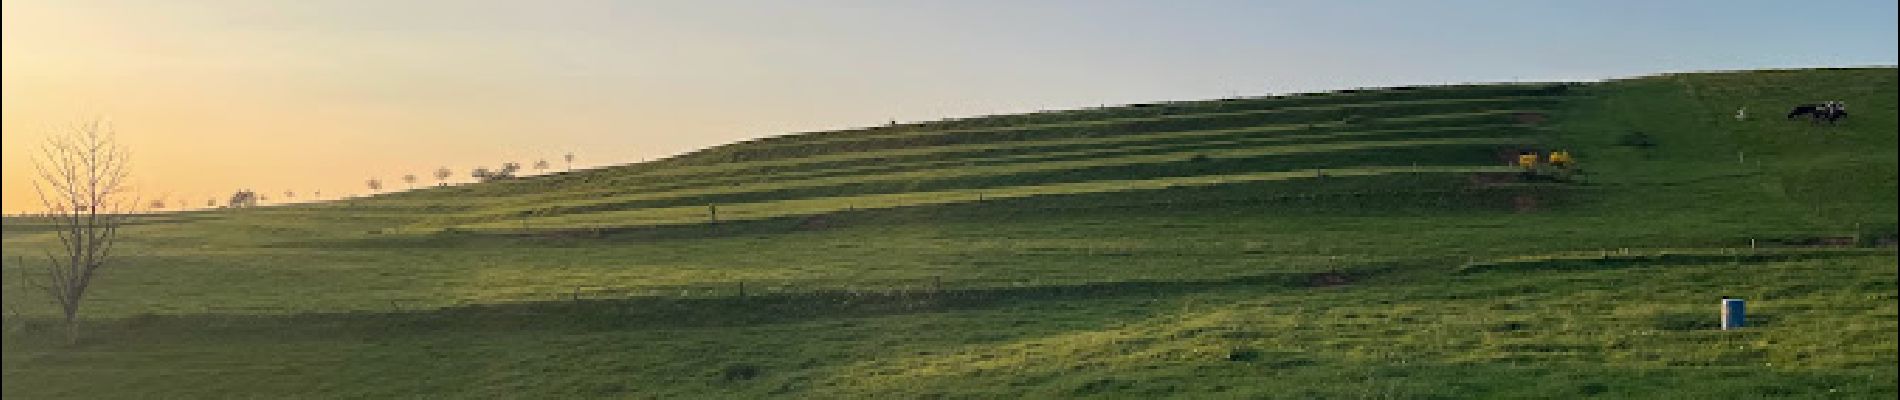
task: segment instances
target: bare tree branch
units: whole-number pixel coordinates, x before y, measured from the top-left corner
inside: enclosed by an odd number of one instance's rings
[[[45,249],[47,283],[41,286],[60,305],[67,324],[68,343],[77,341],[80,305],[98,272],[112,259],[119,231],[137,201],[127,202],[130,154],[117,142],[109,125],[97,119],[73,124],[65,131],[50,137],[42,146],[34,162],[38,179],[34,187],[56,226],[54,230],[60,249]]]

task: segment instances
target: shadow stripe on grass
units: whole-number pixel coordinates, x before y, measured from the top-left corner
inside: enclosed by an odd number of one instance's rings
[[[1372,159],[1393,165],[1472,165],[1487,164],[1487,157],[1495,153],[1495,144],[1440,145],[1417,148],[1395,154],[1380,152],[1376,149],[1321,153],[1281,154],[1255,157],[1194,160],[1187,162],[1155,164],[1116,165],[1063,170],[1050,170],[1014,173],[1006,175],[962,175],[898,181],[870,181],[811,187],[801,187],[625,201],[581,207],[562,206],[538,209],[535,213],[553,215],[678,206],[703,206],[709,204],[732,204],[793,199],[960,189],[972,189],[1100,180],[1131,180],[1218,174],[1352,167],[1362,165],[1363,160]],[[482,217],[467,217],[468,222],[480,222],[503,214],[489,214]]]
[[[1457,268],[1455,272],[1463,274],[1500,272],[1565,271],[1595,270],[1660,266],[1701,265],[1731,263],[1754,263],[1861,257],[1892,254],[1892,249],[1809,249],[1787,250],[1709,249],[1676,249],[1633,253],[1609,252],[1568,254],[1466,263]]]
[[[1517,171],[1512,167],[1468,166],[1382,166],[1313,170],[1194,176],[1139,180],[1108,180],[994,188],[917,192],[789,200],[719,206],[719,221],[744,220],[830,213],[842,210],[924,206],[1020,197],[1162,189],[1187,186],[1202,186],[1261,181],[1415,173],[1435,174],[1444,173],[1501,172]],[[536,226],[555,229],[586,229],[707,223],[707,208],[687,206],[650,209],[615,211],[526,218],[525,223],[531,230]],[[489,223],[458,225],[457,229],[480,230],[518,230],[524,223],[519,221],[499,221]]]
[[[845,157],[817,157],[802,159],[809,162],[790,163],[782,167],[808,167],[785,171],[765,165],[734,164],[722,171],[686,174],[645,175],[603,183],[585,191],[566,191],[550,188],[554,192],[543,195],[528,195],[511,197],[506,204],[531,205],[554,201],[637,192],[651,193],[658,191],[775,179],[831,175],[863,171],[900,170],[939,166],[961,166],[972,163],[1048,159],[1096,154],[1109,155],[1121,153],[1135,154],[1174,147],[1186,149],[1199,145],[1245,146],[1249,143],[1295,142],[1308,139],[1387,135],[1398,133],[1425,133],[1464,130],[1497,130],[1519,128],[1524,125],[1499,119],[1519,110],[1429,116],[1439,118],[1400,118],[1391,121],[1409,123],[1428,121],[1448,124],[1443,126],[1431,125],[1357,131],[1334,131],[1343,124],[1327,124],[1324,129],[1279,126],[1223,130],[1177,132],[1101,138],[1014,142],[997,144],[939,146],[878,153],[847,153]],[[1295,131],[1303,133],[1292,135],[1254,136],[1250,134]],[[1384,124],[1369,123],[1353,126],[1361,129]],[[985,157],[949,158],[945,156],[966,156],[981,155]],[[1475,125],[1461,124],[1480,120],[1488,123]],[[661,183],[656,187],[631,185]],[[1471,120],[1456,119],[1478,117]]]
[[[814,168],[833,169],[841,172],[935,166],[960,166],[964,161],[952,158],[980,155],[995,159],[998,152],[1011,157],[1035,157],[1029,154],[1042,150],[1101,148],[1104,154],[1119,152],[1113,148],[1123,145],[1207,142],[1222,138],[1245,139],[1268,139],[1289,135],[1256,136],[1263,133],[1298,132],[1308,135],[1357,135],[1361,132],[1336,133],[1343,128],[1364,130],[1367,135],[1406,132],[1430,132],[1439,129],[1481,129],[1485,127],[1503,129],[1522,125],[1512,117],[1516,114],[1543,110],[1515,109],[1465,113],[1435,114],[1377,119],[1351,124],[1276,125],[1233,129],[1180,131],[1106,137],[1071,138],[897,149],[870,153],[842,153],[792,159],[732,163],[715,166],[692,166],[601,180],[578,180],[574,177],[531,177],[518,181],[497,182],[481,185],[486,189],[450,188],[446,191],[429,190],[377,197],[378,206],[395,207],[399,204],[419,202],[439,207],[442,195],[456,195],[460,209],[515,206],[536,206],[558,201],[718,184],[745,183],[758,180],[821,175]],[[503,196],[492,196],[493,201],[483,201],[485,197],[471,197],[485,192]]]
[[[747,176],[689,182],[650,188],[635,193],[615,196],[599,192],[586,198],[558,197],[541,197],[536,202],[506,207],[481,209],[458,217],[463,221],[515,216],[527,212],[554,214],[628,208],[627,204],[640,204],[799,189],[898,182],[916,184],[953,178],[996,176],[998,181],[1021,180],[1009,178],[1058,171],[1074,171],[1078,173],[1110,167],[1153,165],[1157,163],[1114,163],[1090,165],[1101,160],[1113,160],[1144,156],[1185,157],[1189,159],[1205,154],[1208,160],[1221,161],[1284,156],[1311,153],[1244,155],[1248,150],[1276,148],[1264,144],[1275,144],[1279,147],[1333,143],[1353,143],[1348,139],[1368,139],[1391,135],[1393,139],[1473,139],[1468,135],[1476,133],[1514,137],[1522,127],[1511,125],[1336,133],[1332,134],[1277,136],[1225,142],[1114,148],[1095,151],[1051,152],[985,158],[914,163],[886,166],[872,165],[839,170],[818,170],[765,177]],[[925,168],[985,168],[988,172],[1009,169],[1019,165],[1028,169],[1001,174],[946,174]],[[1055,169],[1036,166],[1056,162],[1069,163],[1070,167]],[[1397,157],[1379,157],[1388,162],[1403,162],[1404,154]],[[1337,163],[1317,163],[1312,168],[1337,167]],[[1237,152],[1241,155],[1215,157],[1224,152]],[[832,182],[828,184],[804,185],[799,182]],[[1490,161],[1479,156],[1476,161]]]
[[[835,145],[891,139],[911,139],[924,137],[963,134],[988,134],[1063,128],[1079,128],[1098,127],[1121,124],[1134,124],[1150,122],[1179,122],[1185,120],[1209,119],[1229,117],[1275,115],[1322,111],[1337,111],[1391,108],[1399,106],[1446,105],[1463,105],[1520,102],[1546,102],[1560,99],[1552,96],[1507,96],[1501,97],[1399,100],[1286,107],[1254,110],[1103,119],[1054,124],[1043,124],[916,132],[904,132],[843,138],[816,139],[789,143],[756,143],[744,149],[755,151],[794,147]]]
[[[450,187],[442,191],[426,191],[417,195],[434,194],[453,196],[483,195],[485,191],[506,191],[512,187],[528,185],[556,185],[571,181],[580,181],[592,185],[611,185],[623,179],[645,179],[706,173],[728,173],[738,169],[807,164],[822,159],[833,161],[847,157],[878,158],[902,156],[909,151],[932,152],[955,146],[1002,143],[1006,146],[1016,146],[1005,142],[1051,139],[1097,139],[1116,136],[1144,135],[1162,132],[1180,132],[1286,126],[1290,129],[1301,128],[1300,124],[1321,125],[1339,123],[1339,115],[1333,115],[1317,120],[1291,121],[1246,121],[1218,126],[1201,125],[1167,127],[1131,132],[1110,133],[1097,130],[1082,130],[1057,134],[1003,137],[999,134],[985,134],[980,142],[934,141],[900,143],[888,148],[873,149],[819,146],[812,151],[780,157],[758,158],[737,157],[719,160],[715,163],[681,165],[657,162],[624,165],[596,170],[567,173],[480,185]],[[1498,110],[1491,108],[1473,108],[1465,104],[1450,104],[1455,107],[1385,110],[1393,117],[1426,119],[1440,115],[1466,115]],[[1531,110],[1540,108],[1517,105],[1512,110]],[[1375,122],[1381,119],[1382,115],[1362,115]]]
[[[1365,89],[1246,98],[1133,104],[1113,107],[1047,111],[1021,114],[992,115],[917,123],[820,132],[799,133],[764,137],[741,142],[746,145],[775,145],[817,139],[832,140],[898,133],[894,131],[927,132],[953,130],[972,130],[998,127],[1039,125],[1046,126],[1117,118],[1148,117],[1228,112],[1228,110],[1258,110],[1271,108],[1308,107],[1337,104],[1414,100],[1443,100],[1562,95],[1564,90],[1552,90],[1563,84],[1541,83],[1516,85],[1495,85],[1421,86]]]
[[[1523,139],[1511,138],[1451,138],[1445,139],[1397,140],[1360,142],[1346,142],[1202,152],[1185,152],[1039,163],[1022,165],[982,166],[932,171],[915,171],[891,174],[813,179],[733,188],[715,188],[600,198],[541,207],[546,208],[565,207],[576,208],[631,201],[752,192],[759,191],[886,181],[904,181],[965,176],[1000,175],[1044,171],[1069,170],[1120,165],[1161,164],[1188,161],[1194,159],[1246,158],[1286,154],[1320,153],[1372,149],[1443,145],[1491,144],[1502,145],[1520,143]],[[501,212],[487,212],[476,214],[494,217],[507,217],[533,213],[525,208]]]
[[[451,305],[403,310],[235,314],[228,313],[148,314],[85,321],[89,337],[133,335],[145,337],[177,337],[183,334],[266,334],[275,336],[359,334],[377,336],[396,334],[433,335],[445,330],[462,331],[576,329],[630,329],[760,325],[819,319],[916,313],[1001,306],[1013,303],[1098,298],[1171,296],[1221,288],[1263,287],[1293,290],[1316,286],[1316,282],[1359,281],[1402,268],[1394,265],[1374,265],[1356,269],[1327,272],[1282,272],[1211,279],[1102,281],[1062,285],[990,286],[971,288],[930,288],[902,289],[886,287],[771,293],[739,293],[737,287],[722,295],[707,297],[638,296],[530,301],[509,301]],[[8,317],[8,339],[62,340],[59,320],[52,316]]]

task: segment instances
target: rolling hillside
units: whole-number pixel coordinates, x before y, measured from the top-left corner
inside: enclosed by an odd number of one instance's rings
[[[1299,179],[1286,173],[1338,168],[1344,176],[1373,176],[1405,173],[1392,167],[1451,167],[1445,173],[1483,171],[1498,164],[1493,151],[1529,141],[1539,128],[1520,120],[1544,114],[1563,99],[1564,85],[1518,85],[1401,89],[1260,99],[1144,105],[1104,110],[984,118],[852,131],[788,136],[718,147],[654,163],[579,172],[491,185],[473,185],[399,195],[367,206],[406,211],[405,207],[455,207],[409,227],[484,230],[520,229],[525,215],[528,232],[580,228],[632,228],[709,222],[708,205],[721,206],[724,221],[804,217],[838,212],[966,203],[984,198],[1007,199]],[[1422,168],[1414,173],[1431,174],[1435,168]]]
[[[6,397],[487,397],[505,393],[528,397],[1338,397],[1605,396],[1626,397],[1841,396],[1890,399],[1900,376],[1893,238],[1897,216],[1896,69],[1855,68],[1662,75],[1604,82],[1402,87],[1271,97],[1149,104],[983,117],[778,136],[714,147],[668,159],[499,182],[430,188],[329,203],[156,215],[127,228],[125,255],[87,301],[89,340],[75,348],[56,344],[52,305],[28,290],[6,289]],[[5,279],[16,283],[51,237],[36,220],[5,221]],[[1509,163],[1524,149],[1567,149],[1579,157],[1583,174],[1568,183],[1525,178]],[[1712,331],[1715,297],[1750,298],[1760,325],[1741,332]],[[1777,116],[1791,104],[1843,99],[1854,114],[1839,125],[1816,125]]]

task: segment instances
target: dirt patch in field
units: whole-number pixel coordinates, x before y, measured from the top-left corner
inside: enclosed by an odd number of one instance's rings
[[[833,219],[826,215],[817,215],[806,218],[797,225],[797,230],[804,231],[822,230],[834,228],[838,225]]]
[[[1531,194],[1518,194],[1512,197],[1512,207],[1514,212],[1521,213],[1530,213],[1538,210],[1538,196]]]
[[[537,231],[521,235],[527,237],[536,237],[546,239],[586,239],[599,238],[604,235],[604,230],[597,228],[589,228],[585,229],[569,229]]]
[[[1527,152],[1531,152],[1543,154],[1545,149],[1529,146],[1515,146],[1513,147],[1501,147],[1494,150],[1494,157],[1500,164],[1512,166],[1517,166],[1520,155]]]
[[[1487,187],[1501,184],[1516,183],[1522,181],[1522,174],[1516,173],[1472,173],[1467,176],[1468,184],[1473,187]]]
[[[1330,287],[1347,285],[1352,283],[1352,278],[1348,275],[1335,272],[1314,273],[1308,277],[1308,286],[1313,287]]]
[[[1838,247],[1852,247],[1857,245],[1857,238],[1852,236],[1821,236],[1817,237],[1776,238],[1763,240],[1764,244],[1779,247],[1815,247],[1819,248]],[[1875,239],[1874,243],[1879,243],[1882,239]],[[1891,244],[1891,238],[1887,242]]]

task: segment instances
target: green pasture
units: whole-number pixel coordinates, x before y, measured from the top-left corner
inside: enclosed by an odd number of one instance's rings
[[[1900,307],[1896,307],[1896,74],[1892,67],[1678,74],[1599,82],[1410,87],[986,116],[761,138],[651,162],[478,184],[427,188],[332,202],[138,216],[85,303],[82,342],[64,345],[55,305],[27,285],[54,239],[46,220],[8,217],[0,234],[4,311],[4,396],[24,398],[762,398],[1473,398],[1891,398],[1900,392]],[[1569,149],[1582,163],[1573,180],[1525,176],[1509,162],[1526,150]],[[1824,100],[1846,100],[1853,116],[1836,126],[1782,119],[1788,105]],[[1715,329],[1717,297],[1748,298],[1753,326],[1735,332]]]

